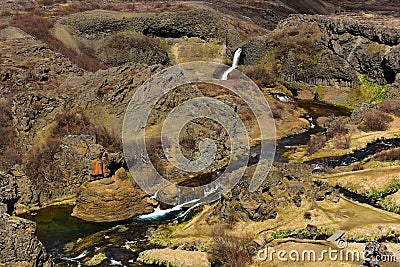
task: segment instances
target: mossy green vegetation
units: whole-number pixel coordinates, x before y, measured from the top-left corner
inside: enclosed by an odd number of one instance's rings
[[[367,102],[371,104],[377,104],[381,102],[385,99],[386,95],[386,86],[370,81],[367,78],[360,74],[358,74],[358,76],[361,82],[361,86],[359,88],[355,88],[353,91],[352,95],[350,96],[351,100],[356,101],[360,101]]]
[[[393,179],[391,183],[387,184],[383,190],[378,190],[374,188],[370,189],[372,190],[365,193],[364,194],[365,196],[375,198],[379,198],[386,195],[394,193],[400,190],[400,181],[398,177],[397,177]]]
[[[375,55],[380,53],[384,51],[386,47],[384,44],[380,44],[376,42],[372,42],[368,44],[367,47],[368,52]]]
[[[103,253],[98,253],[100,254],[96,254],[96,255],[84,264],[87,266],[95,266],[100,264],[106,259],[107,259],[106,255]]]
[[[289,236],[293,233],[293,230],[289,230],[291,229],[287,230],[281,230],[271,234],[271,235],[274,239],[278,239],[285,238]]]
[[[318,57],[316,55],[312,55],[311,58],[310,67],[313,67],[317,65],[318,63]]]
[[[396,200],[394,199],[392,195],[388,195],[390,196],[387,196],[377,203],[382,207],[382,208],[388,211],[394,212],[395,213],[400,214],[400,207],[397,203],[396,205]]]

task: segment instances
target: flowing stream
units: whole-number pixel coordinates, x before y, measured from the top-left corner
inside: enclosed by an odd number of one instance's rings
[[[140,252],[149,249],[156,248],[156,246],[148,244],[147,237],[148,229],[156,228],[159,224],[175,220],[187,215],[195,206],[190,209],[185,208],[185,203],[165,210],[158,208],[152,213],[135,217],[129,220],[110,223],[93,223],[84,221],[70,216],[73,206],[51,206],[40,210],[32,214],[23,214],[21,217],[37,222],[37,235],[40,241],[44,244],[47,251],[51,254],[54,261],[60,266],[82,266],[83,259],[93,257],[101,247],[106,248],[104,251],[107,257],[102,264],[97,266],[139,266],[148,267],[157,265],[144,265],[134,261]],[[89,246],[77,255],[72,251],[74,244],[78,239],[88,237],[92,234],[98,235],[101,231],[105,231],[104,236],[113,236],[109,241],[107,238],[99,239],[96,237],[95,243]],[[122,231],[117,227],[123,225]],[[125,248],[129,246],[132,250]]]
[[[155,208],[153,213],[138,216],[130,220],[113,223],[92,223],[83,221],[70,216],[72,210],[72,206],[54,206],[40,210],[34,215],[26,214],[21,216],[37,222],[37,235],[58,264],[62,266],[80,266],[83,259],[92,257],[100,247],[106,247],[105,252],[107,259],[100,266],[152,266],[139,264],[135,260],[140,252],[156,247],[147,243],[147,231],[165,222],[185,218],[191,210],[203,204],[198,203],[189,209],[184,206],[189,203],[184,203],[167,209]],[[306,132],[281,139],[277,144],[277,150],[275,161],[285,162],[284,153],[290,146],[305,145],[309,139],[311,135],[324,130],[313,123],[318,117],[331,115],[340,116],[350,116],[350,110],[318,101],[300,100],[297,104],[308,112],[307,118],[310,122],[310,129]],[[400,137],[389,140],[379,140],[358,151],[338,158],[327,159],[333,167],[352,163],[373,154],[378,151],[400,145]],[[85,250],[76,252],[72,254],[68,253],[76,240],[104,230],[117,239],[112,241],[104,239]],[[197,186],[207,184],[216,179],[222,170],[215,173],[205,174],[195,179],[187,180],[179,185],[186,186]],[[256,146],[251,149],[250,165],[257,163],[260,146]],[[235,53],[234,63],[231,68],[224,73],[226,77],[237,65],[242,49],[238,49]],[[119,232],[117,225],[123,225],[129,229],[125,232]],[[345,195],[357,200],[357,196],[352,196],[347,192],[342,191]],[[219,193],[214,190],[210,190],[209,195]],[[360,201],[374,205],[370,200]],[[135,249],[125,249],[133,245]]]

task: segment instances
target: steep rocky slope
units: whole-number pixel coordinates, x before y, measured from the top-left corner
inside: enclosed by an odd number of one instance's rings
[[[297,94],[310,98],[316,93],[323,99],[334,103],[353,105],[361,101],[366,101],[363,90],[368,85],[372,91],[374,86],[377,91],[369,93],[380,95],[379,85],[387,85],[387,91],[396,91],[399,68],[398,60],[399,46],[399,20],[395,18],[364,14],[357,15],[337,15],[333,16],[307,15],[294,15],[280,22],[276,30],[262,38],[255,38],[243,45],[243,63],[250,66],[244,68],[250,77],[259,82],[262,86],[271,87],[281,84]],[[332,87],[335,87],[336,94],[332,95]],[[307,90],[310,94],[304,94]]]
[[[360,12],[375,12],[380,14],[398,16],[400,7],[398,2],[393,1],[389,0],[377,1],[372,0],[368,1],[360,1],[338,0],[334,0],[330,2],[342,8],[340,9],[345,11]]]

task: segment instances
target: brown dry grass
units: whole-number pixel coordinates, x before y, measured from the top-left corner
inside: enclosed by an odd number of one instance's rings
[[[94,71],[106,68],[96,57],[94,51],[90,48],[80,43],[79,49],[81,53],[76,52],[75,50],[71,48],[66,46],[60,41],[53,36],[50,31],[53,27],[54,23],[54,19],[48,18],[43,17],[39,11],[31,13],[14,15],[10,25],[20,28],[29,34],[35,37],[49,46],[49,48],[66,56],[75,64],[82,68],[90,71]]]

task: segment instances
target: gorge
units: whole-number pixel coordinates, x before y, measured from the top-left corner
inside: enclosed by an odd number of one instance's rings
[[[391,1],[294,1],[132,1],[98,1],[40,0],[36,1],[10,0],[1,3],[0,24],[0,184],[0,266],[281,266],[282,262],[259,262],[253,252],[268,246],[276,250],[307,249],[323,250],[334,245],[325,239],[342,229],[350,249],[373,250],[374,255],[391,254],[399,258],[400,216],[399,172],[400,96],[400,32],[399,5]],[[202,61],[232,64],[215,72],[215,78],[231,84],[239,73],[243,73],[254,82],[271,110],[276,128],[277,150],[271,168],[258,190],[250,191],[249,186],[257,166],[268,166],[269,162],[259,158],[262,141],[256,117],[243,99],[222,86],[195,81],[176,88],[155,102],[146,125],[146,146],[152,163],[160,174],[173,184],[188,187],[203,186],[219,178],[230,161],[231,140],[227,130],[213,119],[199,118],[184,125],[178,139],[182,155],[191,160],[200,157],[202,140],[213,139],[216,149],[215,160],[203,170],[190,173],[178,168],[169,162],[160,137],[164,121],[175,108],[191,99],[205,97],[220,101],[237,113],[246,128],[251,149],[245,172],[237,185],[214,202],[205,204],[198,200],[188,203],[178,195],[177,206],[160,203],[141,189],[128,169],[121,143],[121,132],[126,108],[137,89],[169,67],[193,61]],[[218,187],[208,187],[205,193],[213,199],[220,195]],[[342,263],[346,266],[371,266],[361,261]],[[323,266],[340,266],[335,262],[323,261]],[[175,195],[172,188],[159,193]],[[318,264],[297,262],[299,267]]]

